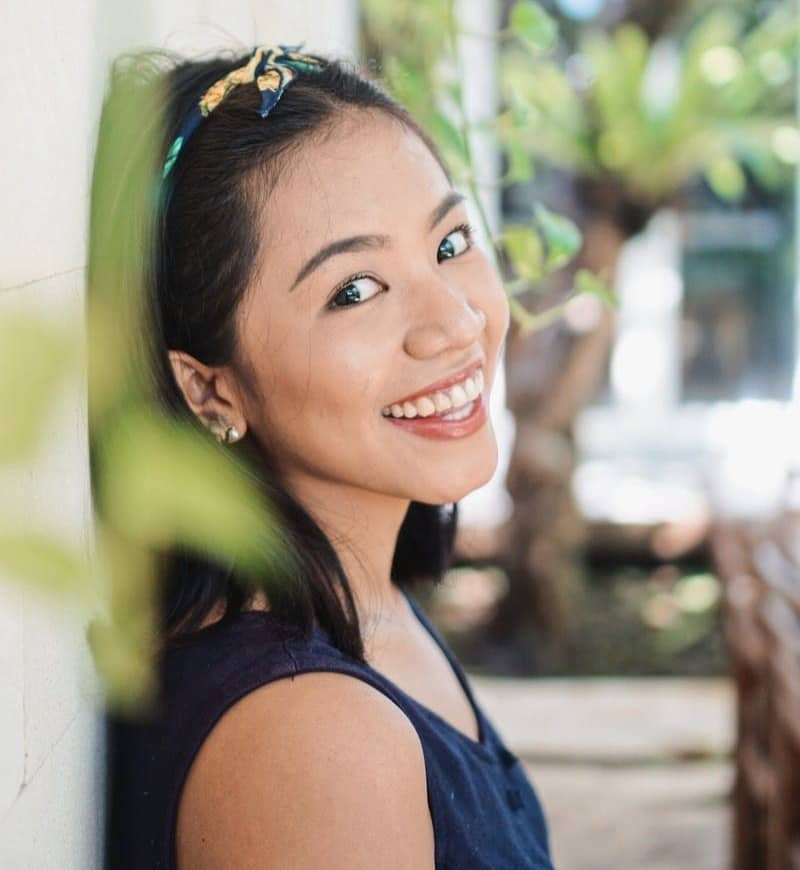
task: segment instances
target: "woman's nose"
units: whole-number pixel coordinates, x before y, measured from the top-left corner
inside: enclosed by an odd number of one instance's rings
[[[422,358],[433,357],[450,348],[460,349],[476,344],[486,327],[486,316],[482,308],[471,302],[464,293],[441,282],[433,288],[426,288],[426,303],[421,306],[415,321],[406,334],[404,346],[407,353],[413,357]]]

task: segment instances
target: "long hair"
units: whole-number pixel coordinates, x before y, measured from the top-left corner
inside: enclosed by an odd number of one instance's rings
[[[120,237],[114,250],[121,282],[126,269],[140,269],[144,326],[137,350],[158,407],[171,417],[199,425],[176,382],[167,351],[182,350],[209,366],[231,366],[248,386],[248,375],[239,353],[235,313],[256,273],[261,210],[269,222],[269,194],[306,137],[325,135],[345,111],[382,111],[415,132],[450,176],[433,142],[404,109],[377,84],[347,62],[326,58],[320,71],[300,72],[266,120],[257,115],[258,93],[256,87],[237,87],[203,122],[182,150],[167,179],[161,180],[160,167],[185,115],[210,85],[247,61],[249,54],[190,61],[161,52],[144,52],[120,57],[114,64],[100,122],[91,211],[89,294],[95,292],[91,264],[104,255],[100,238]],[[282,482],[267,448],[246,437],[234,445],[219,449],[231,450],[255,478],[278,519],[279,532],[293,569],[260,579],[274,617],[309,636],[315,622],[328,631],[335,646],[363,662],[363,641],[350,584],[333,545],[317,523]],[[255,591],[232,568],[175,544],[160,561],[157,604],[158,633],[162,638],[183,636],[196,630],[217,603],[225,602],[224,619],[230,619],[252,602]],[[450,562],[458,507],[411,502],[398,536],[391,571],[392,582],[404,589],[423,581],[440,582]],[[136,144],[155,129],[155,155]],[[115,187],[110,194],[94,195],[102,173],[102,185]],[[98,447],[90,438],[90,458]],[[143,219],[130,221],[132,212]]]

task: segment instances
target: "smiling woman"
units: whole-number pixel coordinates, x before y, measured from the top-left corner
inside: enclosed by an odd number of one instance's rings
[[[110,804],[107,849],[109,867],[550,868],[545,821],[532,785],[480,708],[462,668],[407,591],[416,582],[440,580],[448,563],[458,500],[491,478],[498,449],[486,410],[510,316],[499,276],[473,237],[464,202],[429,138],[381,88],[344,63],[273,45],[242,57],[196,62],[141,56],[116,65],[103,117],[131,82],[162,100],[163,164],[150,242],[135,238],[121,248],[154,259],[146,270],[151,374],[163,410],[212,429],[247,463],[277,510],[292,568],[263,578],[257,593],[232,570],[176,548],[165,561],[160,591],[159,707],[145,722],[108,715]],[[127,210],[125,169],[143,158],[125,142],[116,210],[92,221],[112,224]],[[122,146],[102,123],[98,160]]]

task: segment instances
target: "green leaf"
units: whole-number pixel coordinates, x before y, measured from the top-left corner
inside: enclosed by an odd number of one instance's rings
[[[553,271],[566,263],[577,253],[582,241],[582,236],[578,227],[568,218],[551,211],[540,203],[536,203],[534,207],[536,220],[546,242],[547,252],[545,267],[548,271]]]
[[[524,147],[519,142],[511,140],[507,146],[508,169],[504,177],[506,183],[526,182],[532,179],[534,175],[533,161],[530,155]]]
[[[544,252],[541,240],[534,229],[524,226],[507,226],[501,234],[501,240],[518,276],[529,281],[539,281],[543,275]]]
[[[157,617],[161,560],[163,554],[157,550],[144,547],[113,529],[101,518],[96,516],[92,569],[97,578],[96,587],[101,593],[102,610],[87,628],[87,639],[95,661],[96,668],[103,682],[107,701],[114,706],[130,707],[146,701],[148,695],[152,695],[154,670],[151,652],[158,643]]]
[[[747,166],[757,184],[769,190],[775,190],[786,181],[786,167],[772,154],[766,151],[753,149],[748,153],[742,156],[743,163]]]
[[[389,56],[385,62],[384,78],[390,92],[414,114],[427,101],[429,92],[424,71],[410,64],[395,56]]]
[[[738,162],[730,157],[726,156],[714,161],[705,173],[708,181],[715,194],[725,201],[738,201],[743,195],[746,188],[746,178]]]
[[[17,531],[0,531],[0,577],[23,584],[27,588],[48,595],[71,598],[84,597],[90,586],[90,575],[88,563],[78,550],[59,540],[54,534],[30,529]]]
[[[720,585],[716,576],[710,573],[701,573],[685,576],[677,581],[672,591],[672,596],[682,611],[690,613],[701,613],[709,610],[716,605],[720,597]]]
[[[90,621],[86,631],[87,642],[97,670],[103,682],[106,708],[120,714],[138,714],[149,710],[153,702],[157,700],[157,679],[150,648],[147,640],[124,625],[112,624],[96,618]]]
[[[579,269],[575,277],[575,291],[580,294],[586,293],[595,296],[611,308],[619,308],[619,299],[609,286],[598,276],[592,272],[586,269]]]
[[[76,342],[63,327],[57,327],[31,313],[21,311],[4,314],[0,317],[0,398],[3,408],[3,421],[0,427],[0,460],[19,461],[30,457],[38,446],[44,427],[49,420],[55,397],[71,369],[77,371]]]
[[[469,156],[466,143],[460,130],[443,112],[436,112],[432,119],[430,126],[430,131],[436,141],[445,153],[446,158],[455,159],[465,165],[469,165]]]
[[[548,51],[553,48],[558,34],[558,28],[555,20],[537,3],[532,0],[518,0],[512,8],[509,17],[509,25],[511,30],[528,45],[539,51]]]
[[[123,412],[101,440],[102,458],[98,500],[108,521],[132,540],[148,547],[164,547],[176,542],[217,557],[236,558],[238,568],[255,574],[266,569],[265,560],[278,559],[277,526],[254,481],[206,435],[187,425],[169,422],[148,409],[134,407]]]

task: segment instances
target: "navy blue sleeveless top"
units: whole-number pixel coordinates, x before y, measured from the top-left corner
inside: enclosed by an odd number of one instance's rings
[[[537,795],[517,757],[508,749],[476,701],[465,674],[444,640],[410,596],[406,596],[418,619],[441,648],[466,694],[479,726],[479,740],[472,739],[369,666],[338,651],[325,630],[317,626],[308,642],[280,624],[269,611],[249,610],[169,643],[160,661],[160,697],[155,713],[133,720],[106,715],[107,785],[106,867],[110,870],[175,870],[175,827],[180,793],[191,764],[206,736],[227,709],[248,693],[276,679],[312,671],[334,671],[354,676],[379,690],[401,708],[418,732],[425,761],[428,802],[435,835],[435,870],[552,870],[546,823]]]

